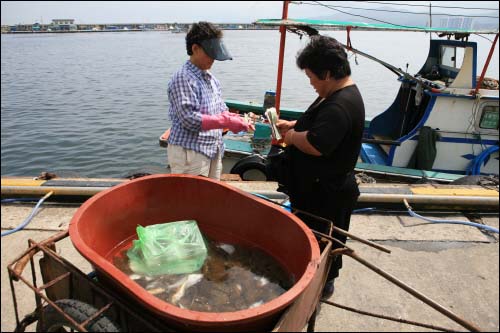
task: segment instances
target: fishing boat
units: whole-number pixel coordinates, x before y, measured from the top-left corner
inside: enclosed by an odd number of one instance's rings
[[[320,29],[347,30],[347,42],[344,46],[347,51],[364,56],[384,66],[395,74],[400,84],[399,91],[391,105],[383,112],[370,120],[366,121],[363,142],[356,168],[357,172],[397,176],[407,181],[425,178],[447,183],[468,175],[499,175],[499,100],[498,79],[486,78],[485,74],[498,39],[498,30],[471,30],[368,23],[287,18],[288,1],[284,1],[283,19],[259,19],[255,24],[266,26],[279,26],[281,30],[281,39],[276,96],[276,105],[280,118],[289,120],[298,119],[305,110],[280,109],[280,100],[285,39],[287,30],[301,36],[318,34]],[[380,59],[351,47],[351,35],[352,31],[408,31],[433,33],[443,39],[431,39],[427,59],[417,73],[411,74]],[[240,174],[243,179],[270,179],[265,172],[265,162],[272,143],[263,141],[261,137],[229,133],[225,138],[226,150],[224,164],[224,171]],[[467,41],[470,34],[495,35],[486,63],[479,76],[477,43]],[[262,114],[266,111],[262,105],[226,99],[227,105],[232,112]]]
[[[153,325],[160,319],[171,320],[170,326],[182,330],[202,330],[211,329],[219,331],[226,330],[267,330],[272,326],[267,324],[275,321],[292,299],[287,297],[296,296],[308,304],[293,303],[292,307],[286,309],[286,314],[296,322],[298,313],[308,320],[316,306],[310,306],[310,297],[299,291],[293,290],[276,302],[251,309],[244,313],[214,314],[204,315],[160,303],[154,296],[146,294],[113,267],[106,259],[106,255],[126,238],[131,236],[138,218],[150,224],[164,222],[166,218],[178,219],[197,218],[201,223],[202,229],[219,232],[219,227],[228,222],[227,230],[237,236],[242,235],[259,244],[266,243],[274,251],[279,244],[280,251],[276,250],[278,257],[285,259],[293,258],[293,264],[300,262],[307,264],[309,258],[301,245],[300,239],[295,232],[294,216],[272,206],[263,198],[253,198],[218,182],[193,176],[151,176],[129,181],[112,179],[93,181],[87,179],[78,180],[51,179],[51,175],[44,175],[47,180],[37,179],[2,179],[2,196],[23,196],[41,194],[46,194],[38,203],[30,217],[17,227],[6,232],[12,233],[21,230],[32,218],[45,199],[61,197],[84,197],[85,203],[78,211],[70,223],[70,232],[72,238],[76,240],[75,247],[95,267],[98,283],[110,283],[116,289],[106,288],[107,291],[124,291],[127,300],[136,302],[129,313],[133,314],[122,315],[118,312],[122,322],[127,322],[142,323],[134,318],[141,317]],[[424,177],[444,181],[451,181],[463,176],[467,171],[485,174],[490,172],[490,163],[498,159],[498,92],[491,89],[484,89],[481,84],[475,84],[476,75],[477,49],[473,44],[463,40],[456,41],[444,40],[431,43],[428,60],[417,74],[411,75],[387,64],[386,67],[393,69],[401,85],[398,95],[390,107],[384,112],[372,120],[365,123],[366,132],[357,170],[363,172],[396,175],[417,179]],[[368,212],[380,211],[378,219],[369,220],[364,216],[358,220],[358,226],[374,239],[383,240],[388,239],[388,244],[400,240],[409,240],[406,249],[397,242],[396,250],[403,254],[401,261],[386,259],[414,278],[411,284],[421,282],[433,286],[438,284],[437,275],[443,274],[445,286],[455,281],[468,282],[467,278],[481,276],[482,280],[479,291],[467,294],[455,292],[459,290],[470,291],[466,283],[448,288],[438,288],[436,289],[451,291],[450,295],[457,300],[458,313],[475,314],[475,309],[481,316],[483,326],[495,330],[495,321],[486,315],[487,311],[481,311],[481,305],[486,308],[498,306],[497,298],[490,295],[488,287],[498,281],[498,270],[488,269],[494,262],[481,263],[495,255],[494,248],[489,247],[482,252],[470,252],[472,244],[465,247],[469,252],[456,250],[456,245],[446,245],[458,242],[464,244],[463,239],[449,237],[459,234],[454,230],[444,229],[439,233],[434,229],[427,229],[427,234],[420,232],[420,238],[414,238],[417,232],[415,227],[424,223],[407,222],[401,214],[393,214],[391,223],[381,224],[388,221],[390,212],[400,211],[403,202],[412,218],[418,216],[407,202],[429,213],[431,209],[449,210],[464,209],[475,213],[488,211],[491,221],[498,223],[498,188],[471,187],[459,188],[454,186],[421,184],[415,185],[403,185],[361,184],[360,188],[359,209],[356,213],[363,211]],[[226,147],[225,168],[230,167],[230,171],[242,175],[244,179],[260,175],[267,179],[265,171],[265,161],[273,142],[270,137],[270,130],[266,123],[257,122],[255,132],[251,134],[227,133],[224,137]],[[420,143],[424,126],[442,135],[437,141],[437,156],[430,170],[407,168],[407,164],[398,161],[403,160],[404,156],[399,154],[406,153],[408,163]],[[376,285],[370,280],[362,280],[365,286],[372,286],[366,291],[354,284],[365,276],[366,270],[352,275],[356,278],[350,280],[347,274],[343,279],[346,283],[346,290],[355,290],[355,295],[344,294],[347,299],[361,299],[364,307],[370,305],[368,292],[371,288],[376,291],[373,297],[378,304],[381,295],[389,295],[388,300],[395,310],[395,314],[399,312],[409,312],[393,299],[405,299],[398,294],[391,294]],[[448,173],[453,170],[451,156],[449,162],[443,162],[441,167],[437,164],[443,149],[451,150],[447,153],[466,154],[462,151],[454,151],[455,147],[451,145],[441,146],[449,142],[453,143],[460,139],[471,148],[478,149],[474,155],[480,157],[468,159],[469,163],[476,162],[469,167],[466,161],[463,167],[463,173]],[[457,49],[461,45],[465,45],[464,65],[450,69],[446,63],[439,63],[439,58],[433,59],[432,55],[441,54],[439,50],[448,47]],[[283,41],[287,29],[297,32],[304,31],[315,32],[296,20],[262,20],[261,24],[282,26]],[[259,105],[237,101],[225,101],[231,111],[242,114],[252,112],[261,116],[265,111],[263,105]],[[482,132],[479,145],[465,139],[471,140],[477,138],[472,135],[473,129],[467,128],[460,134],[462,130],[453,128],[451,118],[457,118],[456,127],[468,120],[467,115],[475,115],[473,125],[490,133]],[[281,75],[279,75],[275,107],[280,113],[280,117],[286,119],[297,119],[304,111],[280,108]],[[376,272],[414,295],[423,296],[382,270],[358,257],[359,262],[363,263],[363,269],[369,264]],[[45,291],[50,292],[55,289],[55,283],[62,280],[67,272],[54,270],[54,283],[44,279],[43,284],[46,288],[30,288],[37,292],[37,301],[42,297],[38,294]],[[30,307],[27,318],[33,322],[36,314],[40,313],[41,321],[49,317],[41,314],[50,314],[51,308],[44,303],[33,312]],[[444,220],[427,217],[419,217],[435,224],[459,223],[477,227],[484,223],[475,223],[471,221]],[[418,298],[454,319],[464,323],[458,316],[426,297]],[[68,297],[72,297],[80,291],[87,291],[87,283],[77,283],[81,280],[71,280]],[[315,297],[319,297],[323,282],[321,274],[316,274],[309,284],[314,286]],[[247,190],[255,194],[263,194],[270,198],[270,194],[256,191],[255,184],[260,182],[235,182],[229,185],[249,186]],[[429,268],[416,273],[404,266],[407,262],[418,268],[422,262]],[[444,257],[445,246],[450,246],[451,256],[457,257],[456,265],[445,263],[450,259],[450,255]],[[480,294],[481,304],[471,302],[462,302],[470,295],[474,296]],[[265,327],[262,322],[249,324],[248,319],[253,319],[254,314],[266,321]],[[16,318],[19,327],[19,316],[17,312],[17,302],[13,288],[12,292]],[[390,228],[391,228],[408,233],[396,239]],[[490,151],[488,155],[478,155],[478,151],[487,151],[496,145],[497,151]],[[439,256],[429,257],[429,253],[434,254],[429,248],[439,248]],[[437,234],[436,238],[445,244],[436,243],[437,247],[432,243],[432,236]],[[470,238],[476,243],[484,244],[485,238]],[[417,261],[409,254],[416,253],[420,256],[428,255]],[[294,331],[284,325],[274,331]],[[462,325],[471,330],[480,331],[475,325]],[[476,111],[467,113],[467,108],[473,107],[477,99]],[[97,297],[93,297],[90,305],[97,306],[95,299],[100,301],[99,293]],[[323,251],[320,258],[331,257],[329,251]],[[354,249],[361,238],[354,238],[355,242],[349,243]],[[275,231],[269,221],[274,221],[280,225]],[[317,22],[307,21],[308,26],[322,26]],[[299,256],[289,255],[298,249],[302,249]],[[10,238],[13,245],[19,243],[19,238]],[[448,109],[453,107],[455,111],[450,119],[445,119],[451,115]],[[152,315],[144,315],[144,308],[151,310]],[[482,230],[499,230],[482,225]],[[353,250],[349,249],[344,254],[354,256]],[[298,267],[296,275],[305,276]],[[293,327],[303,327],[305,322],[301,322]],[[23,259],[25,266],[28,261],[24,256],[17,256]],[[63,259],[57,258],[53,261],[64,263]],[[418,317],[420,312],[408,310]],[[421,249],[415,247],[416,243],[423,244]],[[469,69],[465,67],[466,60],[470,62]],[[487,237],[482,233],[475,231],[480,237]],[[403,322],[400,315],[394,321]],[[459,275],[465,270],[472,274]],[[463,265],[471,262],[475,264],[469,267]],[[436,326],[427,325],[426,328],[436,329]],[[281,46],[281,60],[285,49]],[[65,222],[54,219],[61,226]],[[380,228],[377,234],[371,228]],[[115,187],[105,193],[107,187]],[[79,272],[81,277],[90,276]],[[318,260],[317,252],[312,258]],[[382,162],[377,162],[378,153]],[[54,247],[54,238],[49,243]],[[473,231],[462,234],[473,235]],[[442,267],[450,267],[449,272]],[[33,252],[34,246],[27,250]],[[57,304],[76,304],[61,302]],[[95,196],[89,200],[86,196]],[[471,257],[475,260],[463,260]],[[120,304],[117,300],[111,304]],[[453,138],[447,141],[442,138]],[[498,164],[495,171],[498,175]],[[384,256],[375,255],[378,259]],[[109,313],[115,313],[113,308]],[[330,22],[330,26],[337,27]],[[455,271],[456,266],[461,269]],[[383,311],[388,312],[386,306]],[[385,315],[380,318],[389,318]],[[329,317],[327,322],[332,323]],[[377,221],[381,223],[368,223]],[[285,229],[281,224],[286,224]],[[286,246],[281,246],[284,241]],[[462,86],[457,84],[464,82]],[[369,150],[375,150],[375,154]],[[330,326],[325,328],[332,330]],[[429,278],[430,284],[425,277]],[[426,312],[422,315],[427,316]]]

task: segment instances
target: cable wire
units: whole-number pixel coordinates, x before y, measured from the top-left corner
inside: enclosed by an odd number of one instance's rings
[[[304,3],[302,4],[313,5],[317,5],[325,7],[339,12],[348,15],[359,17],[383,23],[389,24],[395,26],[406,28],[418,28],[414,26],[409,26],[401,25],[393,23],[386,21],[376,19],[361,15],[354,14],[350,13],[337,9],[332,6],[326,5],[321,3],[317,1],[313,1],[315,3]]]
[[[479,8],[467,7],[447,6],[438,6],[432,5],[432,7],[436,8],[457,9],[478,10],[497,10],[500,8]],[[403,6],[422,7],[430,7],[427,5],[407,4],[401,4],[392,2],[388,2],[368,1],[361,1],[367,3],[381,4],[385,4],[397,6]]]
[[[429,15],[429,13],[427,12],[415,12],[403,11],[384,9],[367,8],[353,7],[347,6],[335,5],[335,8],[353,9],[358,10],[374,11],[381,12],[385,12],[398,13],[418,15]],[[436,13],[431,14],[434,16],[447,16],[464,17],[468,17],[491,18],[499,18],[498,16],[478,15],[465,15],[459,14],[441,13],[443,14]],[[327,6],[329,5],[322,4],[316,1],[313,1],[317,3],[313,4],[310,4],[306,2],[297,2],[303,4],[316,5]]]

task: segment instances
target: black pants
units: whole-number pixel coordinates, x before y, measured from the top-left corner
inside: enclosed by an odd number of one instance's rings
[[[334,226],[348,231],[350,223],[350,217],[359,196],[359,190],[353,173],[345,177],[327,180],[316,179],[310,184],[295,184],[290,194],[290,199],[292,207],[321,217],[329,220],[333,222]],[[325,222],[313,217],[299,213],[296,215],[312,229],[327,234],[330,230],[330,223]],[[331,281],[337,277],[342,266],[342,256],[338,255],[333,259],[328,276],[327,281]],[[334,231],[332,236],[345,244],[347,237]],[[333,249],[343,247],[339,244],[333,242]]]

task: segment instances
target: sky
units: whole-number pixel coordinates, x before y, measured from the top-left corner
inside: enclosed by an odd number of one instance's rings
[[[282,1],[1,1],[1,24],[6,25],[39,23],[48,24],[54,19],[75,19],[75,24],[96,23],[161,23],[168,22],[189,23],[203,20],[218,23],[250,23],[263,18],[281,18]],[[495,8],[498,16],[499,1],[424,1],[420,2],[410,1],[393,1],[390,3],[409,4],[419,4],[437,6],[477,7]],[[289,9],[289,18],[311,18],[324,16],[335,12],[317,5],[300,5],[291,3]],[[319,1],[323,4],[369,8],[386,7],[392,5],[349,1]],[[425,7],[393,6],[397,10],[428,11]],[[465,10],[453,9],[446,9],[446,12],[463,14]],[[468,15],[476,14],[480,11],[468,10]],[[313,3],[313,1],[302,1],[306,3]],[[365,15],[369,12],[363,11]],[[390,1],[380,1],[386,3]]]

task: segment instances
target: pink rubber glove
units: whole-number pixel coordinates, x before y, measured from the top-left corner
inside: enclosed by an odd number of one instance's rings
[[[236,133],[243,131],[247,131],[250,127],[247,121],[239,116],[233,116],[228,112],[224,112],[217,115],[202,115],[202,130],[221,129],[228,128],[231,132]]]

